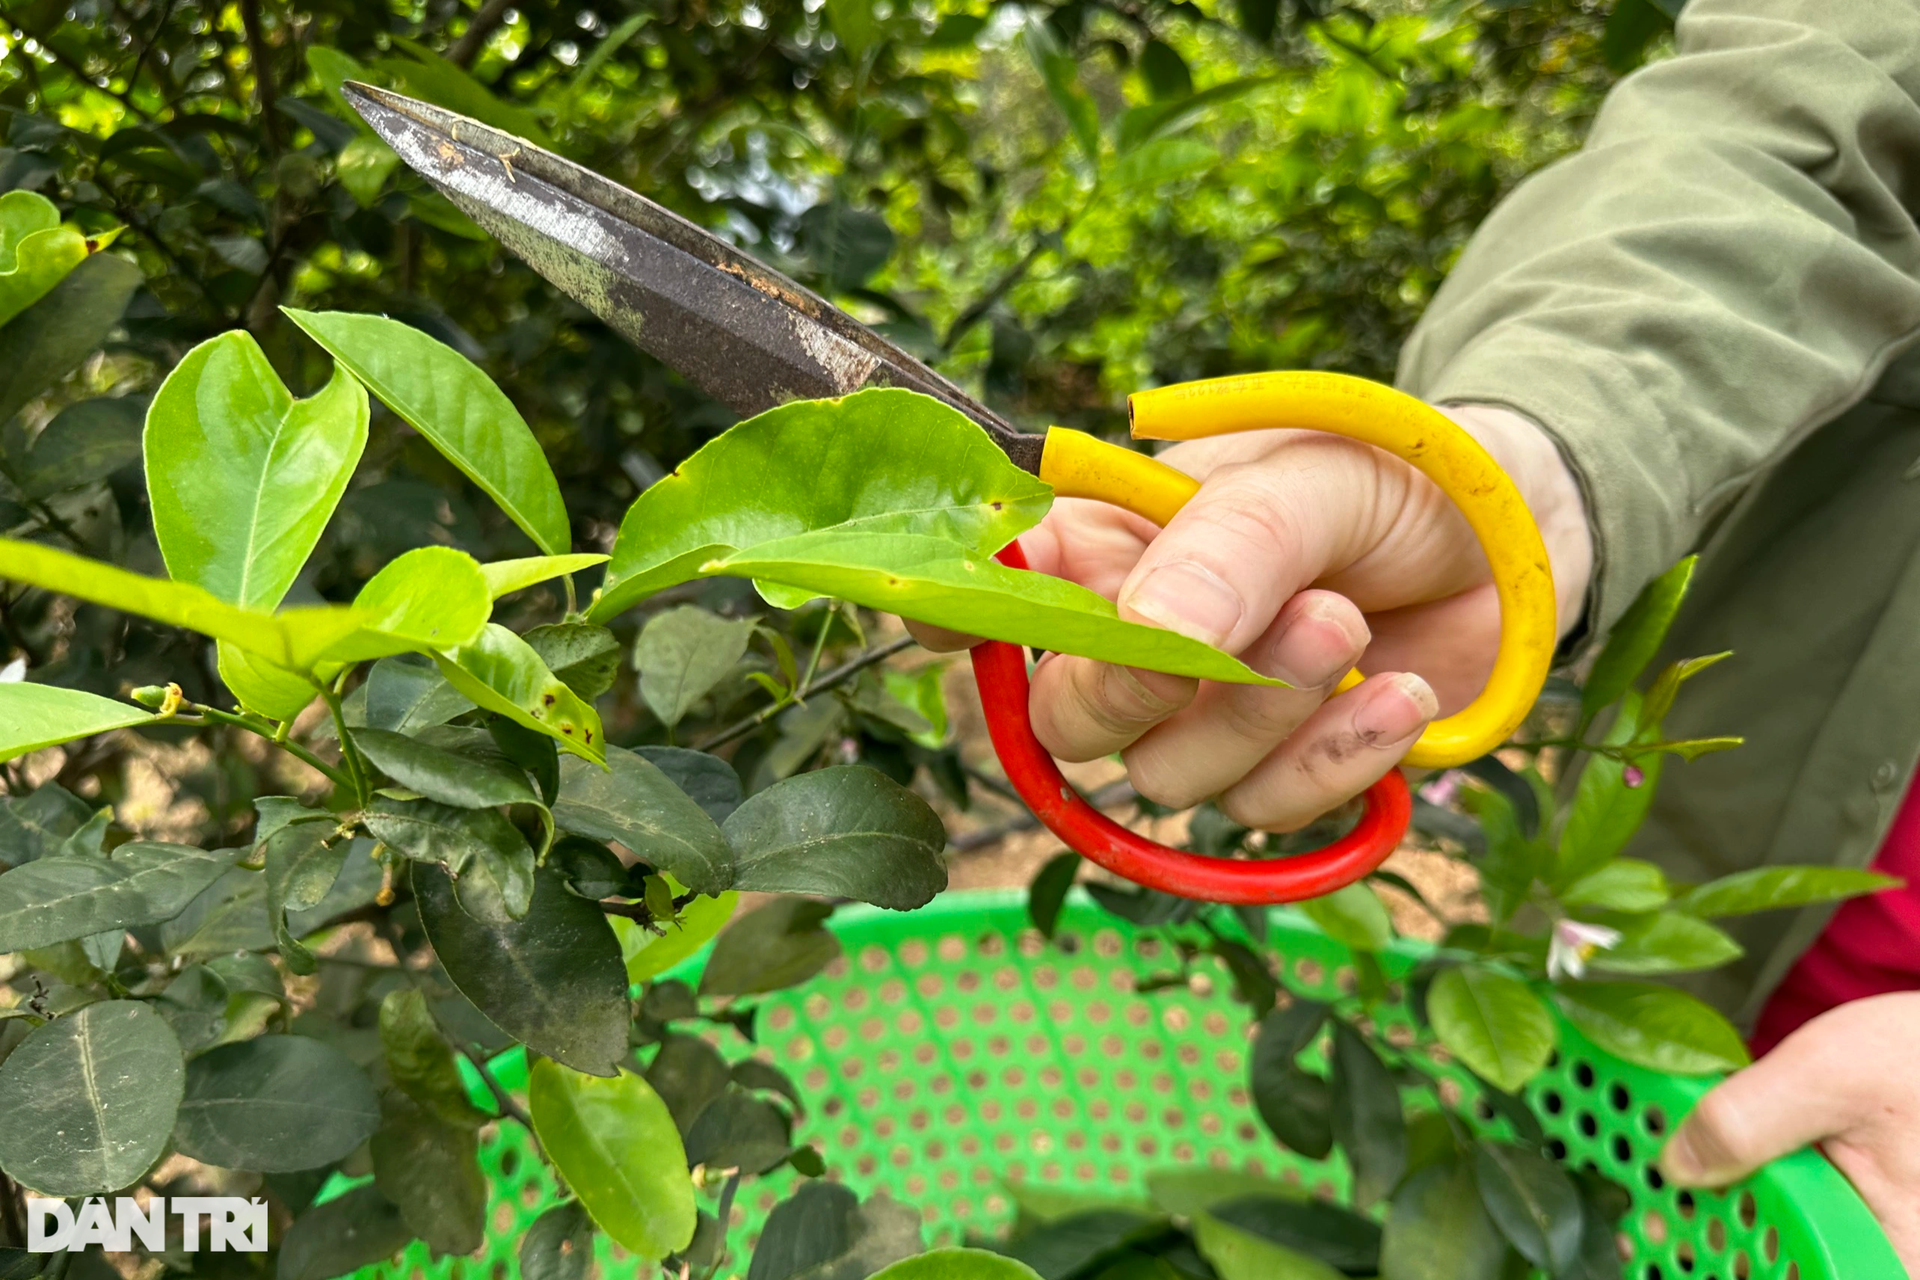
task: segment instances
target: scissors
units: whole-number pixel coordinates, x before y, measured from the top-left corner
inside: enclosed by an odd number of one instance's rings
[[[1164,526],[1198,490],[1199,481],[1142,453],[1058,426],[1039,436],[1020,431],[958,387],[824,299],[658,204],[522,139],[422,101],[350,81],[344,96],[401,158],[510,250],[628,339],[741,415],[757,414],[792,399],[837,397],[878,385],[909,389],[943,400],[978,424],[1012,460],[1064,496],[1103,500]],[[1174,440],[1277,427],[1317,429],[1358,439],[1400,456],[1432,478],[1462,509],[1490,562],[1502,612],[1502,636],[1492,676],[1472,705],[1428,726],[1406,760],[1419,767],[1463,764],[1500,745],[1524,719],[1545,681],[1556,638],[1552,576],[1538,529],[1512,482],[1478,443],[1437,410],[1379,383],[1331,373],[1281,372],[1206,380],[1135,393],[1128,403],[1135,438]],[[1358,824],[1339,840],[1312,853],[1263,861],[1208,857],[1158,844],[1110,819],[1076,793],[1032,732],[1026,655],[1018,645],[986,641],[971,655],[993,746],[1014,789],[1046,827],[1089,860],[1137,884],[1186,897],[1233,904],[1270,904],[1318,897],[1365,877],[1399,845],[1412,814],[1408,784],[1398,768],[1368,789]],[[1027,568],[1017,540],[998,553],[1002,563]]]

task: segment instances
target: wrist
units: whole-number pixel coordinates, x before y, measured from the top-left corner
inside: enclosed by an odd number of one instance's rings
[[[1549,556],[1557,600],[1557,635],[1564,636],[1578,623],[1584,608],[1595,561],[1592,534],[1579,484],[1551,436],[1531,419],[1506,408],[1485,404],[1447,404],[1438,407],[1487,450],[1515,484],[1534,518]]]

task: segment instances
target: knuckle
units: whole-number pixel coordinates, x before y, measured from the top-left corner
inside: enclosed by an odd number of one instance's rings
[[[1278,481],[1272,470],[1257,463],[1241,463],[1223,467],[1211,475],[1203,492],[1208,501],[1196,510],[1196,517],[1207,525],[1207,547],[1253,545],[1268,551],[1286,552],[1299,542],[1287,485]]]
[[[1716,1089],[1706,1095],[1688,1118],[1685,1128],[1688,1144],[1701,1168],[1720,1169],[1746,1165],[1749,1153],[1745,1127],[1738,1104],[1725,1089]]]
[[[1137,793],[1156,804],[1181,809],[1190,807],[1206,797],[1196,787],[1193,779],[1188,777],[1165,753],[1137,746],[1122,753],[1130,781]]]

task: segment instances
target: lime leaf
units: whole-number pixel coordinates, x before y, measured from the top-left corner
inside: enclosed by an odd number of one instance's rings
[[[580,571],[607,562],[608,556],[597,554],[572,554],[533,557],[488,563],[481,566],[492,597],[496,599],[548,580]]]
[[[1443,970],[1432,983],[1427,998],[1428,1017],[1440,1042],[1469,1068],[1504,1092],[1516,1093],[1545,1066],[1554,1049],[1558,1031],[1550,1009],[1523,981],[1493,969],[1476,966],[1459,966]]]
[[[143,708],[74,689],[22,682],[0,683],[0,762],[8,761],[45,747],[151,721],[154,715]]]
[[[135,842],[119,846],[107,857],[79,856],[44,857],[0,874],[0,952],[16,952],[172,919],[231,866],[237,850],[204,851],[196,847],[152,842]]]
[[[211,1165],[284,1173],[318,1167],[345,1157],[367,1139],[379,1122],[378,1100],[366,1074],[338,1048],[304,1035],[268,1035],[214,1048],[189,1063],[174,1141],[181,1152]]]
[[[1198,1249],[1223,1280],[1338,1280],[1344,1273],[1317,1259],[1265,1239],[1239,1227],[1226,1223],[1204,1211],[1193,1218]]]
[[[1727,917],[1833,901],[1874,892],[1902,884],[1897,878],[1859,869],[1817,866],[1778,866],[1753,869],[1732,874],[1687,891],[1673,902],[1674,909],[1705,918]],[[0,705],[4,705],[4,687],[0,687]]]
[[[596,764],[604,763],[606,752],[600,718],[594,708],[557,677],[528,643],[503,625],[488,623],[478,637],[452,652],[434,654],[443,674],[456,690],[483,708],[505,716],[525,727],[553,738],[563,750]]]
[[[897,1262],[874,1274],[870,1280],[1041,1280],[1040,1274],[1021,1262],[983,1249],[950,1248],[936,1250]]]
[[[43,196],[21,189],[0,195],[0,325],[4,325],[40,299],[90,255],[87,237],[75,228],[62,226],[57,207]]]
[[[1672,987],[1630,982],[1571,982],[1556,988],[1557,1000],[1570,1021],[1596,1045],[1622,1059],[1663,1073],[1696,1074],[1735,1070],[1748,1064],[1751,1058],[1738,1032],[1714,1008]]]
[[[758,624],[751,618],[727,619],[692,604],[658,613],[649,619],[635,647],[634,664],[639,673],[642,698],[660,721],[671,729],[694,705],[732,672],[735,665],[744,654]]]
[[[1582,693],[1581,726],[1590,723],[1601,709],[1622,698],[1658,651],[1685,597],[1697,564],[1697,556],[1688,556],[1647,585],[1614,626],[1589,675]]]

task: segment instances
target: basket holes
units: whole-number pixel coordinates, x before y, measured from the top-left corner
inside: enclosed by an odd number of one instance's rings
[[[1084,1054],[1086,1049],[1086,1041],[1084,1036],[1078,1033],[1069,1033],[1062,1038],[1062,1047],[1065,1053],[1070,1057],[1078,1058]]]
[[[928,960],[929,948],[923,939],[907,939],[898,946],[897,954],[902,963],[910,967],[917,967],[924,964]]]
[[[1597,1136],[1599,1127],[1597,1118],[1590,1112],[1582,1110],[1576,1117],[1576,1124],[1579,1131],[1583,1136],[1590,1139]]]
[[[1030,1001],[1020,1000],[1009,1006],[1008,1014],[1014,1021],[1022,1023],[1029,1023],[1034,1020],[1037,1012],[1034,1005]]]
[[[1495,1114],[1491,1104],[1483,1097],[1477,1097],[1474,1101],[1472,1109],[1475,1116],[1483,1122],[1492,1120]]]
[[[876,1017],[865,1019],[860,1025],[860,1034],[862,1039],[869,1042],[877,1041],[885,1035],[888,1029],[886,1022],[882,1019]],[[886,1054],[882,1055],[882,1070],[892,1070],[886,1059]],[[894,1062],[897,1063],[898,1057],[897,1051],[889,1050]]]
[[[849,1080],[857,1079],[862,1073],[864,1065],[861,1059],[849,1057],[841,1062],[841,1070],[844,1077]]]
[[[1648,1242],[1656,1246],[1664,1245],[1668,1238],[1668,1224],[1665,1217],[1659,1211],[1650,1209],[1643,1216],[1641,1222],[1641,1233]]]
[[[1643,1178],[1647,1186],[1652,1190],[1657,1192],[1663,1190],[1666,1184],[1663,1176],[1657,1167],[1651,1163],[1644,1167]]]
[[[1092,942],[1094,953],[1103,958],[1117,958],[1121,953],[1123,944],[1119,933],[1112,929],[1102,929],[1094,935]]]
[[[1181,1164],[1189,1164],[1194,1161],[1195,1149],[1190,1142],[1181,1141],[1174,1144],[1172,1154],[1175,1161]]]
[[[1664,1280],[1664,1274],[1661,1268],[1656,1264],[1649,1264],[1643,1273],[1645,1280]]]
[[[862,1136],[862,1130],[857,1126],[849,1124],[842,1128],[838,1136],[838,1142],[841,1147],[852,1149],[858,1145]]]
[[[990,1025],[997,1019],[998,1011],[993,1004],[984,1002],[975,1005],[972,1010],[973,1021],[982,1026]]]
[[[802,1007],[808,1018],[816,1022],[824,1019],[830,1011],[831,1003],[825,995],[816,992],[810,994],[804,999]]]
[[[1004,966],[995,970],[992,976],[992,982],[996,989],[1005,992],[1016,990],[1021,984],[1018,971],[1011,967]]]
[[[879,1000],[884,1004],[893,1005],[904,1003],[908,993],[904,980],[894,977],[886,980],[879,985],[877,992]]]
[[[951,1192],[958,1188],[960,1181],[958,1172],[951,1168],[944,1168],[938,1173],[936,1181],[942,1190]],[[957,1216],[964,1216],[961,1209],[961,1205],[970,1203],[963,1197],[953,1199],[951,1203],[953,1209]]]
[[[1549,1154],[1557,1161],[1564,1161],[1568,1154],[1568,1149],[1564,1141],[1557,1137],[1551,1137],[1547,1143]]]
[[[858,1105],[864,1109],[870,1109],[878,1105],[880,1097],[880,1090],[875,1086],[870,1085],[861,1089],[856,1100]]]
[[[944,989],[945,983],[943,978],[937,973],[923,973],[916,978],[914,983],[915,988],[922,997],[929,1000],[938,998]]]
[[[1214,1084],[1204,1079],[1189,1080],[1188,1092],[1193,1101],[1202,1102],[1211,1100],[1215,1093]]]
[[[1087,1018],[1095,1024],[1104,1024],[1109,1021],[1112,1015],[1112,1008],[1106,1001],[1092,1001],[1087,1004],[1085,1011]]]
[[[976,944],[977,952],[983,956],[996,957],[1006,954],[1007,944],[1005,936],[996,932],[990,932],[980,936]]]
[[[1063,1121],[1071,1119],[1075,1109],[1073,1099],[1066,1097],[1058,1097],[1053,1100],[1050,1109],[1055,1118]]]
[[[1016,1088],[1024,1086],[1026,1079],[1026,1070],[1022,1067],[1015,1065],[1005,1069],[1002,1076],[1003,1083],[1009,1087]],[[1029,1109],[1034,1105],[1031,1099],[1022,1099],[1017,1108],[1024,1114],[1030,1114]]]
[[[1195,971],[1188,979],[1188,988],[1195,996],[1204,999],[1213,995],[1215,988],[1213,980],[1209,975]]]
[[[1040,1131],[1035,1131],[1029,1134],[1028,1144],[1033,1153],[1037,1155],[1046,1155],[1052,1150],[1053,1142],[1051,1135]],[[1047,1175],[1043,1170],[1043,1177],[1049,1177],[1058,1175]]]
[[[1301,957],[1294,963],[1294,971],[1297,981],[1308,987],[1319,987],[1325,979],[1325,968],[1320,962],[1310,957]]]
[[[837,980],[844,978],[850,972],[850,962],[844,954],[836,957],[823,968],[824,975],[830,979]]]
[[[999,1121],[1003,1113],[1003,1105],[998,1099],[986,1099],[980,1103],[980,1112],[982,1119],[991,1122]]]
[[[1199,1124],[1202,1132],[1209,1136],[1217,1136],[1223,1128],[1221,1117],[1217,1113],[1207,1112],[1200,1115]]]
[[[917,1108],[909,1114],[907,1123],[910,1129],[916,1132],[924,1132],[929,1126],[931,1118],[929,1112],[923,1108]]]
[[[1595,1070],[1591,1063],[1584,1060],[1575,1061],[1572,1074],[1575,1081],[1582,1089],[1589,1089],[1593,1088],[1596,1078]]]
[[[1776,1228],[1769,1227],[1764,1234],[1760,1246],[1763,1258],[1770,1264],[1776,1262],[1779,1256],[1779,1236]]]
[[[869,998],[867,990],[863,987],[855,985],[848,988],[842,995],[842,1005],[847,1011],[857,1012],[866,1006]]]
[[[1224,1075],[1231,1076],[1235,1075],[1240,1071],[1242,1063],[1242,1056],[1237,1050],[1223,1048],[1216,1051],[1214,1055],[1215,1067]]]
[[[1757,1223],[1757,1203],[1751,1191],[1743,1191],[1738,1198],[1736,1211],[1740,1224],[1748,1231],[1754,1230]]]
[[[1631,1162],[1634,1153],[1631,1142],[1623,1135],[1617,1135],[1612,1139],[1611,1146],[1612,1153],[1615,1159],[1623,1163]]]
[[[965,1122],[967,1115],[966,1108],[957,1102],[948,1105],[942,1114],[946,1124],[957,1126]]]
[[[1676,1200],[1677,1211],[1682,1219],[1690,1222],[1694,1220],[1696,1213],[1696,1201],[1691,1191],[1683,1189],[1677,1193]]]
[[[870,945],[861,949],[859,957],[861,968],[869,973],[882,973],[889,967],[891,956],[886,948],[876,945]]]
[[[1179,1107],[1169,1106],[1162,1112],[1160,1120],[1163,1127],[1175,1129],[1182,1127],[1185,1122],[1185,1113]]]
[[[874,1120],[872,1125],[875,1135],[882,1138],[892,1137],[897,1125],[893,1117],[884,1115]]]
[[[950,1041],[948,1046],[950,1054],[958,1061],[964,1061],[971,1058],[975,1052],[975,1047],[971,1038],[964,1037],[957,1037]]]
[[[929,1041],[922,1040],[914,1046],[912,1054],[914,1060],[918,1065],[925,1066],[932,1064],[937,1055],[934,1045]],[[907,1031],[902,1026],[901,1031]]]
[[[1119,1134],[1114,1132],[1108,1132],[1101,1135],[1099,1141],[1099,1148],[1109,1154],[1118,1154],[1122,1149],[1122,1140]]]
[[[1228,1103],[1235,1108],[1244,1108],[1249,1105],[1249,1095],[1244,1088],[1236,1087],[1228,1090]]]
[[[1625,1112],[1629,1110],[1631,1105],[1631,1095],[1624,1085],[1616,1082],[1609,1087],[1608,1094],[1609,1103],[1616,1111]]]
[[[1357,974],[1352,967],[1343,965],[1336,970],[1334,976],[1334,984],[1339,991],[1344,994],[1353,994],[1357,989]]]
[[[1076,1152],[1081,1152],[1085,1150],[1087,1143],[1087,1137],[1084,1131],[1076,1129],[1069,1132],[1066,1139],[1066,1144],[1069,1150]]]
[[[994,1148],[1003,1154],[1012,1152],[1016,1144],[1015,1136],[1009,1132],[1002,1132],[994,1137]]]
[[[1097,1070],[1090,1066],[1083,1066],[1076,1072],[1076,1078],[1079,1084],[1085,1088],[1092,1089],[1098,1086],[1100,1076]]]
[[[1158,958],[1162,953],[1163,948],[1159,939],[1148,936],[1136,939],[1135,948],[1137,955],[1144,959],[1152,960]]]
[[[1102,1036],[1100,1042],[1100,1052],[1108,1057],[1115,1058],[1121,1056],[1124,1051],[1124,1042],[1120,1036],[1113,1034]]]
[[[1225,1015],[1218,1011],[1211,1011],[1205,1015],[1202,1021],[1202,1027],[1207,1035],[1216,1037],[1226,1035],[1228,1028],[1228,1021]]]
[[[1451,1109],[1456,1109],[1462,1104],[1465,1095],[1462,1086],[1455,1080],[1451,1078],[1444,1078],[1437,1084],[1437,1091],[1443,1105]]]
[[[1197,1045],[1191,1044],[1181,1044],[1176,1051],[1176,1056],[1183,1065],[1190,1066],[1197,1065],[1200,1060],[1200,1051]]]
[[[495,1260],[489,1270],[490,1280],[507,1280],[508,1272],[508,1264],[503,1260]]]
[[[910,1196],[918,1197],[924,1195],[927,1188],[926,1180],[923,1175],[916,1173],[908,1176],[905,1183],[906,1189]]]
[[[1796,1262],[1789,1262],[1784,1275],[1784,1280],[1799,1280],[1800,1271]]]
[[[1217,1148],[1210,1151],[1208,1158],[1209,1165],[1215,1168],[1224,1169],[1231,1167],[1232,1161],[1230,1154],[1226,1150]]]
[[[1734,1254],[1732,1265],[1732,1273],[1736,1280],[1750,1280],[1752,1269],[1751,1259],[1745,1250],[1740,1250]]]
[[[1123,1163],[1117,1163],[1109,1167],[1109,1179],[1115,1186],[1123,1186],[1131,1181],[1132,1176],[1131,1167]]]
[[[876,1159],[871,1153],[860,1155],[855,1166],[862,1177],[870,1177],[876,1172],[878,1163]]]
[[[980,1142],[977,1136],[968,1135],[961,1138],[959,1145],[963,1154],[969,1157],[977,1156],[980,1151]],[[984,1169],[980,1172],[987,1173]]]
[[[1038,989],[1050,991],[1055,989],[1059,984],[1059,971],[1051,965],[1043,965],[1032,970],[1030,975],[1033,983]]]
[[[949,962],[956,962],[965,958],[967,954],[966,941],[957,935],[948,935],[939,939],[936,945],[936,953],[941,960]],[[1061,937],[1063,945],[1069,935],[1062,934]]]
[[[1396,1048],[1405,1049],[1410,1047],[1414,1044],[1416,1037],[1415,1031],[1412,1027],[1402,1023],[1397,1023],[1386,1028],[1385,1038],[1388,1043]]]
[[[1565,1104],[1562,1095],[1556,1090],[1549,1090],[1544,1093],[1542,1100],[1544,1108],[1549,1115],[1558,1115],[1563,1112]]]
[[[978,990],[981,984],[981,975],[976,971],[968,970],[957,974],[954,979],[954,984],[957,990],[970,994]]]
[[[1112,1111],[1111,1103],[1103,1098],[1096,1098],[1089,1102],[1088,1107],[1089,1114],[1094,1120],[1104,1121],[1110,1118]]]
[[[1643,1114],[1645,1128],[1650,1135],[1658,1137],[1664,1134],[1667,1128],[1667,1119],[1663,1110],[1657,1106],[1648,1106]]]
[[[1125,1019],[1129,1024],[1139,1028],[1146,1028],[1151,1021],[1152,1011],[1148,1006],[1142,1003],[1135,1003],[1127,1006],[1125,1010]],[[1158,1050],[1158,1043],[1150,1041],[1146,1043]]]
[[[511,1203],[504,1200],[495,1203],[491,1217],[495,1236],[505,1238],[514,1228],[517,1216]]]
[[[1079,965],[1070,970],[1068,976],[1068,981],[1073,988],[1084,991],[1092,990],[1097,983],[1097,974],[1092,967],[1085,965]]]
[[[1676,1261],[1681,1271],[1690,1274],[1694,1271],[1696,1264],[1695,1252],[1692,1243],[1683,1240],[1676,1248]]]
[[[1707,1248],[1716,1253],[1722,1253],[1726,1249],[1728,1237],[1724,1221],[1716,1216],[1707,1221],[1704,1236]]]
[[[1554,1049],[1550,1054],[1547,1064],[1548,1069],[1555,1069],[1560,1066],[1562,1059],[1561,1055],[1558,1049]]]

